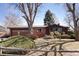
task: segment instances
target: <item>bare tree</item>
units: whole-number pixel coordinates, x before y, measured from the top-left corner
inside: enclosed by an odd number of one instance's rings
[[[5,15],[5,20],[4,25],[5,27],[16,26],[20,26],[18,25],[22,24],[20,20],[16,15],[11,13],[12,14],[10,14],[6,16]]]
[[[27,21],[28,27],[30,34],[33,34],[32,29],[32,25],[33,27],[34,20],[37,14],[38,10],[38,7],[42,4],[38,3],[21,3],[17,5],[19,6],[18,7],[20,11],[24,14],[23,18]]]
[[[11,34],[10,33],[9,29],[7,27],[20,26],[22,23],[18,17],[14,14],[10,13],[9,15],[5,16],[5,18],[4,25],[2,26],[4,26],[7,33],[5,34],[7,35]]]
[[[70,11],[71,14],[74,27],[75,37],[76,37],[75,40],[78,41],[79,41],[79,37],[78,34],[79,36],[78,30],[78,26],[79,16],[78,18],[79,15],[77,13],[78,9],[77,11],[76,8],[77,10],[76,5],[75,3],[69,4],[71,3],[66,3],[66,5],[69,13]]]
[[[67,17],[66,15],[65,20],[67,24],[70,28],[70,29],[74,31],[73,21],[72,18],[71,14],[67,14]]]

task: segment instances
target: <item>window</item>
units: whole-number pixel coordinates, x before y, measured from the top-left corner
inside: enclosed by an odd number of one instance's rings
[[[37,29],[37,32],[41,32],[41,29]]]
[[[54,29],[50,28],[51,31]]]
[[[58,31],[61,32],[62,32],[62,28],[58,28]]]

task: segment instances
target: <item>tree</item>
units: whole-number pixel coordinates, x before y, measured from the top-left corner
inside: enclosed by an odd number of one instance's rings
[[[66,6],[69,13],[70,12],[71,17],[72,15],[72,19],[71,19],[73,22],[75,35],[75,40],[78,41],[79,41],[79,35],[78,31],[79,31],[78,25],[79,17],[78,18],[79,15],[77,13],[78,9],[77,11],[76,5],[78,4],[72,3],[73,4],[67,3],[66,2]]]
[[[38,9],[41,4],[39,3],[19,3],[18,6],[19,10],[23,13],[23,16],[22,17],[27,21],[28,27],[30,34],[33,34],[32,29],[33,24],[38,11]]]
[[[8,35],[9,35],[10,32],[8,28],[7,27],[19,26],[22,25],[22,21],[21,23],[19,16],[18,18],[15,14],[10,13],[9,15],[5,16],[5,18],[4,25],[2,26],[4,26],[7,33],[5,34]]]
[[[45,15],[44,21],[44,25],[51,25],[55,23],[55,15],[52,13],[50,12],[52,11],[48,10]]]
[[[22,25],[22,23],[18,17],[14,14],[10,13],[9,15],[5,16],[5,20],[4,25],[6,28],[12,26],[19,26],[21,23]]]
[[[70,28],[70,30],[74,31],[73,21],[72,18],[71,14],[67,14],[66,18],[65,19],[65,20],[67,24]]]

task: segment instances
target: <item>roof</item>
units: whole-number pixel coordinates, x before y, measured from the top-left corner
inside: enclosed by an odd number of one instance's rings
[[[28,28],[28,26],[9,26],[11,27],[7,27],[10,28]],[[33,26],[33,28],[40,28],[49,27],[47,25],[41,26],[37,25],[39,26]],[[49,26],[57,26],[66,28],[70,28],[66,26],[62,26],[58,24],[54,24]]]
[[[7,27],[10,28],[28,28],[28,26],[9,26],[11,27]],[[46,26],[33,26],[33,28],[44,27],[48,27]]]
[[[58,24],[54,24],[49,26],[56,26],[61,27],[68,28],[70,27],[60,25]]]

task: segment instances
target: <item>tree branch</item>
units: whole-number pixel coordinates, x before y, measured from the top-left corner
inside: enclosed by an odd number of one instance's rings
[[[34,22],[35,17],[37,13],[38,8],[41,4],[36,3],[35,6],[34,14],[33,18],[33,22],[32,23]]]
[[[79,18],[77,18],[76,22],[78,22],[79,20]]]
[[[66,3],[66,4],[68,11],[72,12],[73,11],[69,3]]]
[[[26,16],[27,20],[28,22],[29,20],[29,18],[25,10],[25,7],[23,3],[20,3],[19,6],[20,11]],[[25,18],[25,20],[26,20],[26,19]]]

